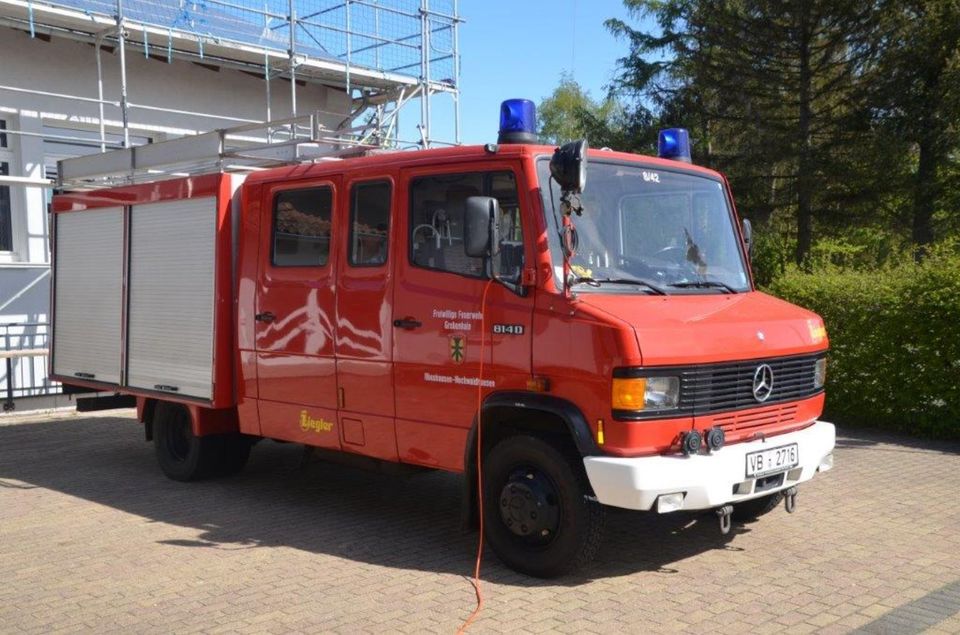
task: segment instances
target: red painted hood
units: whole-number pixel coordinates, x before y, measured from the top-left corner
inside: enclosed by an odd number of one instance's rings
[[[708,363],[808,353],[826,349],[828,344],[819,315],[760,292],[735,294],[708,294],[659,296],[643,295],[632,296],[583,293],[578,296],[581,301],[630,324],[636,332],[643,366]]]

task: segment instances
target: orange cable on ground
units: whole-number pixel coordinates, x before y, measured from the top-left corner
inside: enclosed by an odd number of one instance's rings
[[[484,519],[483,496],[482,467],[482,386],[485,354],[485,338],[486,330],[485,326],[487,293],[494,280],[490,279],[485,285],[481,302],[481,335],[480,358],[477,399],[478,400],[477,417],[476,457],[477,467],[477,494],[479,513],[479,535],[477,553],[472,583],[474,587],[477,601],[475,609],[457,631],[458,635],[462,635],[479,614],[483,607],[484,603],[479,575],[483,551],[484,537]]]

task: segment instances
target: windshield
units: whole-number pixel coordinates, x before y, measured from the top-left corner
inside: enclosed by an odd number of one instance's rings
[[[588,165],[587,184],[582,196],[583,216],[573,216],[580,245],[571,262],[574,276],[590,283],[576,290],[589,292],[622,291],[617,281],[635,280],[645,282],[668,293],[729,293],[749,290],[749,282],[723,183],[708,177],[648,167],[592,160]],[[537,163],[557,285],[562,285],[562,258],[557,230],[561,225],[558,185],[550,177],[548,160]]]

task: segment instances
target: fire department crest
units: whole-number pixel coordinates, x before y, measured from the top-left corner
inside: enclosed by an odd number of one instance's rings
[[[449,337],[449,352],[451,360],[456,364],[462,364],[465,358],[466,352],[466,338],[462,335],[454,335]]]

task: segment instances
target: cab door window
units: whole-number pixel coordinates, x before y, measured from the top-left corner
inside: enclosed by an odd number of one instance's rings
[[[326,266],[330,251],[331,223],[333,200],[333,192],[329,186],[280,191],[274,199],[272,245],[272,264],[279,267],[302,266]]]
[[[449,174],[421,177],[411,181],[410,260],[414,266],[478,278],[485,277],[483,258],[470,258],[465,254],[463,240],[464,215],[466,199],[472,196],[491,196],[498,200],[500,208],[501,252],[498,265],[501,278],[508,282],[519,282],[523,265],[523,240],[515,175],[510,171],[477,173]]]
[[[355,184],[351,191],[351,214],[349,243],[350,247],[349,263],[354,266],[378,266],[386,263],[389,240],[390,207],[392,192],[391,184],[386,181]]]

